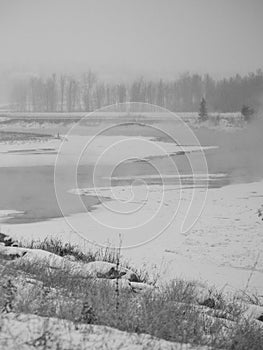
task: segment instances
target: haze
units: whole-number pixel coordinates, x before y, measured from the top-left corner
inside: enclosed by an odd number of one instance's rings
[[[263,31],[263,0],[257,0],[123,0],[0,0],[0,35],[1,49],[0,62],[2,70],[11,67],[26,67],[31,70],[50,68],[55,70],[64,69],[71,70],[93,68],[109,76],[127,76],[133,74],[159,75],[172,78],[176,74],[186,71],[211,74],[218,77],[238,73],[244,74],[262,67],[263,57],[262,35]]]

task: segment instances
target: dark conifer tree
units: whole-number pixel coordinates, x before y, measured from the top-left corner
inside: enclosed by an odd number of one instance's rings
[[[206,101],[204,97],[201,100],[199,110],[199,117],[201,121],[204,121],[208,119],[208,114],[207,112]]]

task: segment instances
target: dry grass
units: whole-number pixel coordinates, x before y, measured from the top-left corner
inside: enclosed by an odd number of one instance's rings
[[[27,243],[19,242],[19,246],[32,249],[41,249],[55,254],[63,257],[69,255],[75,258],[76,260],[84,262],[100,261],[104,261],[112,263],[116,263],[117,261],[118,252],[116,248],[112,248],[109,246],[101,249],[91,250],[84,252],[76,245],[69,243],[65,243],[61,240],[56,238],[50,238],[48,237],[41,241],[38,240]]]
[[[35,141],[48,139],[52,138],[52,135],[47,135],[34,133],[28,132],[23,132],[5,131],[0,131],[0,142],[5,142],[24,141]]]
[[[65,243],[59,239],[55,238],[51,238],[47,237],[42,241],[32,241],[28,243],[20,242],[17,244],[22,247],[33,249],[41,249],[53,253],[62,257],[69,256],[73,257],[76,261],[80,261],[86,263],[96,261],[103,261],[115,264],[117,265],[118,259],[120,259],[122,267],[129,269],[135,273],[138,278],[140,282],[147,282],[151,279],[151,283],[157,282],[156,281],[157,276],[150,276],[148,272],[144,269],[137,269],[131,264],[127,261],[123,259],[118,248],[113,248],[109,246],[103,247],[105,248],[87,250],[84,252],[76,245],[69,243]]]
[[[201,312],[196,301],[198,293],[198,284],[194,281],[175,280],[161,287],[158,291],[151,291],[141,294],[134,293],[127,289],[120,288],[118,298],[118,310],[116,310],[116,286],[108,280],[81,277],[76,275],[72,276],[65,271],[48,268],[40,264],[22,263],[15,270],[8,266],[2,266],[0,282],[0,306],[2,310],[8,301],[10,309],[17,313],[27,313],[70,320],[70,321],[114,327],[124,331],[140,333],[145,333],[174,342],[191,343],[195,345],[209,345],[213,348],[235,350],[258,350],[263,349],[263,329],[253,322],[243,320],[240,316],[243,309],[237,300],[226,301],[221,293],[211,291],[210,296],[215,302],[213,308],[221,311],[221,318],[211,317]],[[32,243],[32,247],[40,247],[64,255],[71,254],[84,262],[93,261],[99,256],[104,256],[106,261],[109,255],[99,253],[85,256],[74,246],[68,245],[64,246],[56,241],[46,241],[41,244]],[[22,280],[29,276],[34,279],[35,283],[28,283],[16,286],[12,278],[21,276]],[[236,322],[227,321],[223,318],[225,314]],[[110,253],[111,262],[115,261]]]

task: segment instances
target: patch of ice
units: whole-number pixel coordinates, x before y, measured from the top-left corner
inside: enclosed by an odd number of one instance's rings
[[[105,179],[114,180],[118,181],[121,180],[135,180],[140,179],[144,180],[151,179],[194,179],[194,178],[206,180],[208,179],[211,180],[219,178],[223,178],[227,176],[228,175],[223,173],[220,173],[216,174],[184,174],[178,175],[170,174],[150,175],[127,176],[119,176],[105,177]]]
[[[14,218],[15,216],[24,214],[24,212],[23,211],[9,210],[0,210],[0,222],[5,221],[3,220]]]

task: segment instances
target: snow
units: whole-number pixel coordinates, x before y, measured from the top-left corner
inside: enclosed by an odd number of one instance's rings
[[[80,136],[72,135],[63,140],[55,139],[38,142],[28,142],[8,144],[0,144],[1,163],[0,167],[18,166],[29,166],[52,165],[74,165],[79,162],[79,164],[89,164],[98,162],[106,164],[111,163],[115,164],[121,160],[136,159],[143,159],[150,156],[164,156],[168,157],[173,154],[185,152],[186,153],[201,152],[215,148],[214,146],[204,147],[196,145],[190,146],[184,145],[180,146],[174,143],[169,143],[158,141],[145,137],[108,136]],[[57,160],[57,153],[60,154]],[[41,152],[41,157],[38,156]]]
[[[6,220],[8,218],[12,218],[16,216],[17,215],[22,215],[23,213],[22,211],[10,210],[0,210],[0,222]]]
[[[220,173],[216,174],[210,174],[212,173],[208,174],[182,174],[178,175],[170,174],[152,175],[124,176],[112,176],[106,179],[108,179],[118,181],[133,180],[137,180],[141,179],[145,180],[150,179],[193,179],[198,178],[196,179],[211,180],[215,180],[219,178],[223,178],[227,176],[227,174]]]
[[[104,326],[94,325],[76,324],[72,322],[60,319],[37,316],[38,315],[22,314],[18,315],[13,313],[2,314],[0,318],[1,333],[0,336],[0,347],[4,350],[14,350],[18,349],[25,350],[37,348],[34,342],[41,344],[41,339],[46,339],[46,343],[42,347],[50,349],[74,349],[78,350],[91,349],[104,349],[111,350],[115,349],[130,350],[141,350],[146,349],[156,350],[160,349],[167,350],[192,350],[197,348],[187,344],[170,342],[145,334],[130,333]],[[207,346],[198,346],[198,350],[208,350]]]
[[[59,146],[62,140],[49,139],[51,140],[31,141],[33,142],[26,141],[20,142],[4,143],[0,143],[0,154],[1,160],[0,167],[18,167],[29,166],[50,165],[54,164]]]
[[[48,235],[60,237],[64,240],[79,244],[85,249],[92,244],[100,245],[119,245],[121,235],[123,255],[139,267],[145,262],[150,267],[157,264],[163,281],[173,278],[180,277],[203,280],[220,288],[239,289],[246,289],[252,292],[261,291],[263,282],[263,257],[260,253],[260,249],[263,245],[262,222],[256,215],[262,204],[263,192],[263,181],[246,184],[236,184],[217,189],[196,188],[167,184],[160,185],[138,184],[134,186],[98,187],[90,189],[71,188],[74,197],[82,201],[82,195],[96,195],[112,199],[97,206],[95,210],[48,221],[25,224],[1,224],[1,231],[15,238],[24,240],[43,239]],[[144,137],[106,136],[93,137],[72,135],[67,141],[51,140],[41,143],[35,143],[7,145],[0,145],[1,159],[1,167],[13,166],[62,165],[95,164],[116,164],[124,160],[137,158],[142,159],[152,156],[161,156],[168,157],[173,153],[184,151],[190,152],[207,150],[211,148],[195,146],[179,146],[174,143],[167,143]],[[53,148],[60,152],[56,164],[56,154],[26,154],[25,150]],[[196,178],[213,178],[212,174],[195,174]],[[4,211],[0,215],[0,219],[17,213]],[[24,154],[8,153],[9,150],[19,150]],[[79,150],[84,150],[83,155],[79,157]]]
[[[194,226],[186,234],[181,233],[181,227],[186,209],[191,201],[192,190],[183,189],[183,198],[181,210],[173,221],[171,218],[178,203],[177,190],[170,186],[165,187],[163,203],[159,209],[162,186],[150,185],[149,199],[141,212],[133,210],[139,205],[133,201],[124,203],[127,193],[123,195],[121,185],[116,190],[116,198],[123,199],[109,202],[111,210],[103,205],[98,206],[92,213],[82,213],[63,218],[42,222],[27,224],[2,225],[2,231],[16,238],[27,240],[34,239],[44,239],[48,234],[80,244],[85,249],[90,246],[91,242],[101,245],[110,243],[118,245],[120,233],[122,241],[122,254],[139,267],[145,262],[151,271],[155,264],[163,281],[173,278],[180,277],[204,281],[221,288],[232,290],[246,289],[252,292],[261,292],[263,281],[263,258],[259,253],[263,245],[262,222],[257,216],[257,210],[262,205],[263,191],[263,182],[231,185],[218,189],[209,189],[203,211]],[[144,199],[137,185],[137,202],[141,205]],[[147,221],[157,209],[157,218]],[[170,226],[160,233],[161,229],[170,221]],[[197,195],[202,195],[202,189],[198,189]],[[125,214],[124,210],[130,210],[129,215]],[[196,212],[197,208],[193,208],[193,216]]]

